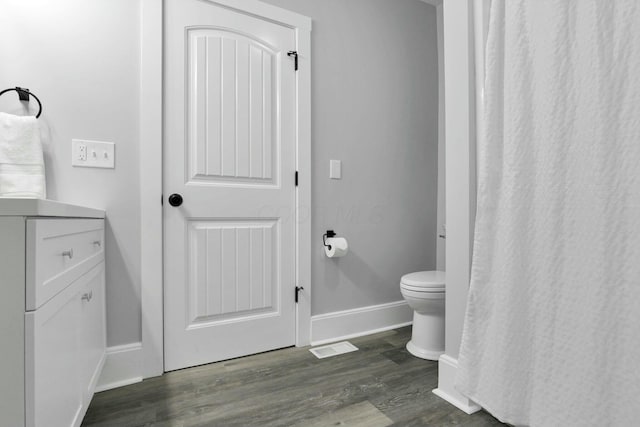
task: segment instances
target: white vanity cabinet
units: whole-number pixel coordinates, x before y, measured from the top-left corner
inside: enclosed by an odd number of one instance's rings
[[[0,199],[0,427],[58,427],[79,426],[90,402],[105,359],[106,344],[104,242],[104,212],[55,202],[38,200]]]

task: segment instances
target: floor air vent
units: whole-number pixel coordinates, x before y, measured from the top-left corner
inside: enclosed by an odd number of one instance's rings
[[[334,356],[351,352],[359,350],[359,349],[347,341],[335,343],[323,346],[312,348],[309,351],[314,354],[317,358],[321,359]]]

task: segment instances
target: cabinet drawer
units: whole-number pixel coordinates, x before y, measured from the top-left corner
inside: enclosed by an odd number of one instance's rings
[[[26,311],[35,310],[61,291],[72,282],[87,272],[93,267],[104,260],[104,220],[100,219],[27,219],[26,278]]]

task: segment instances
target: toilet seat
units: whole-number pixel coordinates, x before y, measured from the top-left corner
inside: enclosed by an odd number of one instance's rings
[[[446,276],[444,272],[438,271],[421,271],[404,275],[401,279],[400,287],[405,290],[413,292],[444,292],[445,288]]]
[[[400,289],[404,291],[411,292],[418,292],[430,294],[437,293],[445,293],[445,285],[439,286],[432,286],[428,287],[424,286],[408,286],[400,283]]]
[[[428,291],[420,290],[416,291],[416,290],[401,287],[401,291],[403,298],[407,299],[411,298],[415,300],[444,300],[446,293],[444,289],[426,290]]]

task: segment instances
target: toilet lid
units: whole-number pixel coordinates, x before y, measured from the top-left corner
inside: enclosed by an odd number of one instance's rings
[[[445,282],[446,277],[445,272],[439,271],[422,271],[420,272],[416,272],[404,275],[401,279],[401,286],[408,289],[423,290],[428,290],[432,291],[445,289]]]

